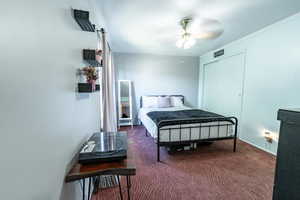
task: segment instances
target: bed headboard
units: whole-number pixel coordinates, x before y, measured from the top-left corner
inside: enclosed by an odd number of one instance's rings
[[[143,95],[145,96],[141,96],[140,99],[140,108],[142,108],[143,104],[143,97],[167,97],[165,96],[174,97],[181,97],[184,104],[184,96],[182,95]]]

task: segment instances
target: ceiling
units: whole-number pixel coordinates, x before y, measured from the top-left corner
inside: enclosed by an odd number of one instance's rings
[[[108,29],[111,45],[114,52],[143,53],[170,55],[197,56],[201,55],[209,51],[220,47],[228,43],[258,30],[273,23],[296,13],[300,11],[300,0],[98,0],[97,3],[101,10]],[[207,18],[215,19],[220,21],[224,29],[224,33],[218,38],[210,40],[197,40],[196,45],[191,48],[186,50],[177,48],[175,44],[179,36],[180,31],[179,20],[187,16],[193,16],[198,19]]]

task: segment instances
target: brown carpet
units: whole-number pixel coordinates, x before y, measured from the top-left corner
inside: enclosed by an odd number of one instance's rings
[[[209,145],[199,147],[194,151],[177,152],[174,154],[168,154],[164,148],[161,148],[161,158],[162,162],[156,163],[156,145],[151,137],[145,137],[144,128],[136,125],[133,129],[125,128],[128,132],[129,136],[130,147],[133,151],[135,155],[137,170],[137,175],[132,178],[132,199],[141,200],[245,200],[271,200],[275,163],[275,157],[267,153],[253,147],[239,140],[236,153],[232,153],[232,141],[219,141]],[[100,199],[119,199],[117,188],[103,190],[93,196],[93,200]],[[122,186],[124,190],[124,195],[126,198],[125,178],[122,178]]]

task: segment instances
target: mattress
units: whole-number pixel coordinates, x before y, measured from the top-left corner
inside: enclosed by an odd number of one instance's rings
[[[225,121],[213,121],[215,122],[200,123],[196,123],[180,125],[175,125],[165,126],[160,129],[160,142],[173,142],[182,141],[197,140],[206,139],[221,138],[230,137],[234,135],[234,126],[231,122]],[[157,138],[158,129],[155,122],[146,114],[153,111],[170,111],[187,110],[192,108],[185,106],[180,107],[158,108],[141,108],[139,112],[139,119],[152,137]],[[181,132],[179,129],[169,129],[172,128],[181,128]]]

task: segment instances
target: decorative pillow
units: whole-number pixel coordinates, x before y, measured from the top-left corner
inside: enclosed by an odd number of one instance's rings
[[[172,97],[170,98],[171,100],[171,106],[176,107],[182,107],[184,105],[183,102],[183,98],[181,97]]]
[[[157,101],[158,97],[149,97],[145,96],[142,98],[143,104],[141,105],[145,108],[156,108],[157,106]]]
[[[171,107],[171,101],[170,97],[158,97],[157,102],[158,108],[164,108]]]

